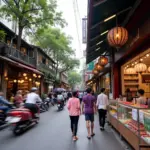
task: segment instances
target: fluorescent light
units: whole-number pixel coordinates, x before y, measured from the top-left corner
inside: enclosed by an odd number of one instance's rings
[[[96,44],[96,45],[100,45],[103,41],[101,41]]]
[[[96,51],[97,51],[101,48],[100,47],[95,50]]]
[[[117,16],[115,15],[113,15],[104,20],[104,22],[106,22],[111,19]]]
[[[101,32],[101,36],[107,33],[108,31],[108,30],[102,33]]]

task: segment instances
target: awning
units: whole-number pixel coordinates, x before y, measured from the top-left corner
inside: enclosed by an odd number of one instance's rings
[[[0,56],[0,59],[7,61],[10,63],[12,64],[10,65],[14,65],[18,67],[27,69],[35,73],[42,75],[44,75],[44,74],[36,69],[29,67],[20,63],[14,61],[4,56]]]
[[[127,20],[130,18],[131,14],[136,7],[137,7],[139,3],[137,2],[140,0],[122,0],[124,1],[118,0],[90,0],[89,4],[88,23],[88,35],[87,44],[86,57],[86,61],[87,65],[89,63],[98,57],[102,55],[111,55],[112,51],[112,49],[109,45],[107,41],[107,32],[118,24],[120,26],[124,26],[127,24]],[[116,17],[117,15],[117,19],[116,21]]]

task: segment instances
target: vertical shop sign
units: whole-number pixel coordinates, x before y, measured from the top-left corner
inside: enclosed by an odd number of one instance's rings
[[[82,41],[85,45],[87,42],[87,18],[82,18]]]

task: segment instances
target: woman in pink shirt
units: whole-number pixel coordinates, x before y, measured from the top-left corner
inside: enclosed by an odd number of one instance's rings
[[[71,122],[71,129],[73,136],[73,141],[79,140],[78,139],[77,135],[78,123],[80,112],[80,101],[77,97],[77,93],[76,91],[72,93],[73,97],[69,99],[67,107],[68,108]]]

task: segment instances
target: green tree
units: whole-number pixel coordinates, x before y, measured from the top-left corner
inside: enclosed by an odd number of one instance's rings
[[[69,71],[68,75],[68,79],[69,85],[70,85],[73,90],[77,84],[81,82],[81,75],[75,71]]]
[[[57,7],[57,3],[56,0],[48,0],[50,1],[44,0],[4,0],[2,1],[6,4],[0,6],[0,17],[4,17],[10,21],[16,21],[18,24],[18,34],[17,45],[17,49],[19,49],[21,44],[21,40],[22,34],[24,29],[29,28],[34,28],[34,31],[38,25],[38,27],[40,26],[55,25],[55,24],[59,25],[64,26],[65,22],[62,18],[62,13],[56,11]]]
[[[6,33],[2,30],[0,30],[0,41],[4,41],[5,37],[6,37]]]
[[[64,33],[58,28],[52,28],[48,27],[50,28],[40,28],[33,37],[32,41],[39,46],[44,49],[45,52],[56,61],[56,77],[58,72],[63,72],[74,69],[74,68],[79,66],[79,60],[73,57],[74,56],[75,56],[74,50],[70,47],[71,41],[71,37],[68,36]],[[37,42],[37,36],[39,40]]]

